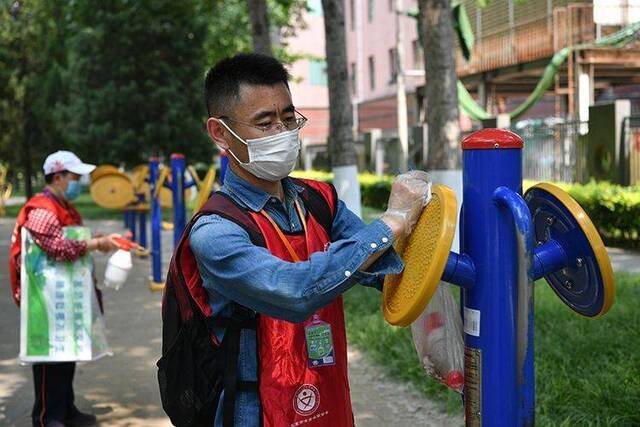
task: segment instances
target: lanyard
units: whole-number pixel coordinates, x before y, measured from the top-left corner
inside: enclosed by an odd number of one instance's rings
[[[293,248],[288,240],[284,235],[281,230],[272,218],[263,209],[259,212],[269,221],[276,231],[277,234],[286,248],[292,258],[295,262],[299,262],[302,260],[300,258]],[[298,215],[303,227],[304,231],[305,240],[305,244],[307,244],[307,226],[305,221],[305,217],[297,200],[295,200],[295,204]],[[308,244],[307,247],[308,250]]]

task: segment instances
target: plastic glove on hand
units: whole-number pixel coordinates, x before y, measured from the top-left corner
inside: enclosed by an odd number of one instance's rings
[[[428,185],[428,190],[425,194],[424,207],[429,203],[432,197],[431,189],[432,183],[430,176],[427,172],[419,170],[411,170],[407,174],[414,178],[420,180],[424,182]]]
[[[420,171],[411,171],[411,172],[399,175],[394,180],[389,199],[387,211],[383,214],[382,218],[394,231],[394,236],[397,234],[401,239],[409,235],[417,222],[423,209],[427,205],[431,198],[431,182],[428,175],[424,172]]]

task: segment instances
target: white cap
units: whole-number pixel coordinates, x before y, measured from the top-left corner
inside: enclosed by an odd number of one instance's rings
[[[69,151],[57,151],[57,152],[50,154],[45,160],[43,168],[45,175],[58,172],[67,171],[79,175],[85,175],[91,173],[96,167],[95,165],[83,163],[78,156]]]

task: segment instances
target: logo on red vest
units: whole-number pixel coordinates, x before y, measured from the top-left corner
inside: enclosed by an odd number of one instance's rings
[[[320,401],[320,395],[318,389],[314,385],[308,384],[304,384],[298,388],[294,395],[293,404],[294,410],[299,414],[305,416],[311,415],[318,409]]]

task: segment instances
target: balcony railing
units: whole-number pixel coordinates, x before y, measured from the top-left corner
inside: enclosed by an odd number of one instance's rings
[[[593,4],[573,4],[566,7],[556,8],[551,15],[521,23],[504,29],[485,34],[475,43],[470,62],[465,61],[458,51],[457,70],[459,77],[497,69],[550,57],[558,50],[566,46],[589,42],[594,40],[596,36],[596,28],[593,18]]]

